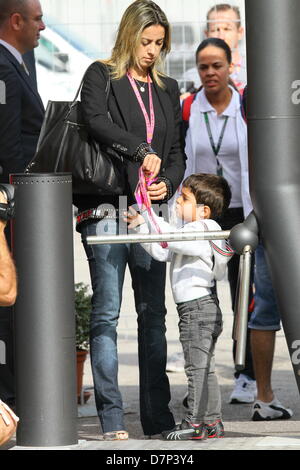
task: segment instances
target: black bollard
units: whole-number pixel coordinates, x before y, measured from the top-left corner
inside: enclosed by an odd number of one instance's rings
[[[299,0],[246,0],[247,46],[248,92],[248,118],[250,177],[251,194],[263,241],[270,267],[270,271],[278,302],[285,334],[299,391],[300,391],[300,288],[300,255],[299,244],[300,222],[300,163],[299,158],[300,136],[300,102],[299,98],[300,74],[299,33],[300,15]]]
[[[74,278],[72,207],[72,187],[71,176],[67,174],[53,175],[34,174],[28,175],[11,175],[11,183],[16,186],[15,207],[15,217],[13,225],[13,252],[18,274],[18,295],[15,307],[16,386],[17,412],[20,419],[17,435],[17,445],[27,447],[47,447],[72,445],[77,443],[76,363],[75,358]]]

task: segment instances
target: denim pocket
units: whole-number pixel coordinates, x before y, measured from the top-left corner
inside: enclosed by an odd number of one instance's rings
[[[180,340],[185,341],[198,341],[202,337],[212,337],[215,341],[221,333],[223,328],[222,314],[218,304],[213,296],[208,296],[203,298],[181,304],[177,306],[179,317]]]

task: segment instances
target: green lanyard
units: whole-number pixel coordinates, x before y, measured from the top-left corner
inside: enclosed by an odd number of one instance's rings
[[[223,176],[223,170],[222,166],[217,158],[220,150],[225,132],[225,131],[229,117],[227,116],[225,117],[225,121],[220,135],[217,147],[215,145],[213,138],[209,121],[208,114],[209,113],[205,112],[204,115],[206,126],[212,149],[215,155],[217,163],[217,175],[219,176]]]

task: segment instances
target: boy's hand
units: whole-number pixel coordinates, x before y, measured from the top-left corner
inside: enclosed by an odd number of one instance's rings
[[[128,228],[133,229],[144,223],[145,223],[145,221],[143,217],[132,207],[129,207],[129,211],[128,212],[124,212],[124,215],[123,220],[129,224],[128,227]]]

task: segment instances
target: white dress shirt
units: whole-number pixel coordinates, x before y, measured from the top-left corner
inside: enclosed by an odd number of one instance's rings
[[[23,62],[22,54],[13,46],[5,41],[1,39],[0,40],[0,44],[2,44],[16,59],[21,65]]]

